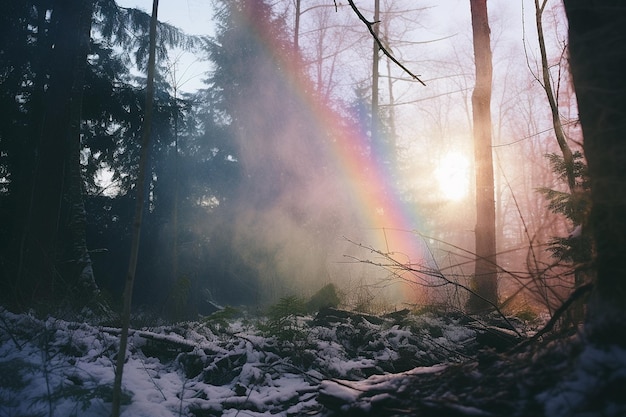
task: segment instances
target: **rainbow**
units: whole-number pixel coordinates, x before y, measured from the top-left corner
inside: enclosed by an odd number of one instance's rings
[[[380,251],[401,264],[413,266],[422,265],[426,257],[425,246],[416,231],[420,230],[419,217],[411,205],[405,202],[395,183],[393,168],[385,164],[385,160],[393,151],[389,145],[372,146],[370,139],[360,126],[347,124],[328,103],[309,93],[316,90],[310,80],[304,76],[300,63],[280,51],[285,49],[276,47],[276,40],[270,36],[272,22],[247,15],[243,12],[237,18],[243,23],[254,30],[260,46],[275,60],[279,63],[283,71],[281,75],[293,94],[309,109],[320,129],[331,134],[324,151],[328,163],[333,165],[341,177],[337,180],[346,184],[352,203],[363,229],[368,231],[368,241],[356,242]]]

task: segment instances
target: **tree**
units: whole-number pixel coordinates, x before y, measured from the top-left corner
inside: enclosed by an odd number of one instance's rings
[[[552,80],[550,74],[550,67],[548,63],[547,53],[544,35],[542,17],[548,0],[542,0],[540,5],[540,0],[535,0],[536,22],[541,61],[542,79],[540,82],[546,94],[550,106],[555,136],[560,149],[562,153],[566,168],[566,181],[571,193],[575,192],[576,184],[576,179],[574,173],[574,161],[573,154],[567,140],[561,121],[557,99],[552,87]]]
[[[373,26],[374,35],[372,61],[372,81],[371,128],[371,137],[373,142],[379,141],[380,134],[379,121],[380,117],[379,110],[379,54],[380,49],[377,40],[379,38],[380,4],[380,0],[374,0],[374,14],[373,18],[375,23]]]
[[[475,311],[484,309],[496,304],[498,300],[497,283],[497,275],[494,182],[491,129],[491,112],[490,107],[491,101],[492,67],[490,41],[490,30],[489,26],[486,0],[470,0],[476,73],[476,82],[472,97],[473,121],[476,179],[476,198],[477,218],[475,230],[475,249],[476,257],[475,272],[472,278],[472,285],[475,292],[471,294],[468,303],[468,308]]]
[[[146,102],[142,133],[141,150],[137,180],[135,187],[136,196],[132,238],[127,276],[125,281],[123,307],[121,315],[122,327],[120,335],[120,341],[116,367],[112,401],[112,417],[119,417],[121,401],[123,371],[124,367],[130,322],[130,318],[133,288],[136,271],[139,249],[141,226],[144,207],[145,191],[145,183],[152,122],[154,91],[154,80],[155,76],[158,0],[153,0],[152,13],[150,28],[149,56],[147,67]]]
[[[541,61],[542,80],[538,80],[546,94],[551,112],[553,129],[557,143],[561,152],[561,157],[554,154],[548,155],[554,171],[567,185],[569,193],[545,188],[540,190],[546,197],[550,203],[550,208],[557,213],[564,214],[572,223],[574,230],[581,230],[573,236],[553,238],[551,247],[554,257],[571,262],[576,266],[574,283],[576,288],[586,283],[586,272],[582,269],[587,267],[591,253],[590,239],[586,224],[586,217],[588,213],[589,201],[584,161],[580,152],[573,152],[568,142],[559,111],[558,95],[559,91],[554,92],[551,70],[548,60],[543,24],[543,16],[548,0],[535,0],[535,16]],[[576,306],[575,320],[579,321],[583,319],[583,307],[580,301]],[[558,79],[557,89],[562,80]]]
[[[236,195],[228,202],[231,213],[223,210],[227,207],[219,207],[221,214],[228,216],[226,221],[214,229],[221,232],[220,242],[212,243],[212,255],[221,256],[220,265],[216,270],[226,274],[221,276],[212,273],[209,279],[216,281],[217,292],[235,292],[246,295],[253,287],[256,298],[275,293],[274,282],[257,289],[255,285],[263,279],[274,280],[280,275],[275,268],[275,259],[282,244],[282,234],[278,233],[268,236],[271,229],[283,227],[268,214],[279,202],[292,181],[303,181],[287,152],[302,143],[295,138],[306,136],[306,129],[299,130],[296,126],[300,121],[297,117],[296,105],[282,77],[289,68],[298,64],[284,20],[274,16],[271,6],[264,1],[248,0],[216,2],[217,35],[208,46],[209,55],[216,67],[209,76],[209,91],[214,97],[214,111],[220,112],[225,123],[228,136],[236,147],[236,157],[242,169],[241,182],[237,183]],[[270,54],[258,44],[259,31],[265,39],[272,39],[274,53]],[[224,256],[222,250],[230,251],[233,256]],[[222,247],[228,239],[230,247]],[[249,75],[253,68],[254,76]]]
[[[128,68],[132,63],[129,52],[136,52],[136,62],[143,67],[145,60],[147,24],[146,14],[137,10],[121,8],[112,0],[55,2],[50,0],[10,1],[3,14],[0,53],[1,104],[4,111],[0,127],[0,144],[2,188],[0,207],[7,220],[0,228],[0,254],[3,266],[0,273],[1,296],[16,307],[28,307],[34,303],[54,301],[59,298],[84,304],[97,291],[85,234],[86,222],[82,196],[84,186],[94,190],[94,175],[103,167],[114,167],[113,160],[125,151],[132,155],[134,150],[126,141],[131,129],[139,130],[139,89],[134,87]],[[188,37],[169,25],[160,24],[161,42],[158,46],[162,54],[172,45],[188,49],[200,43],[200,38]],[[87,164],[82,166],[81,159],[86,156]]]
[[[84,188],[80,155],[82,148],[81,137],[83,94],[86,79],[87,63],[86,57],[90,47],[92,20],[94,4],[92,0],[80,3],[84,6],[80,9],[79,26],[79,49],[74,65],[74,79],[71,92],[71,109],[67,148],[66,146],[67,158],[64,169],[66,174],[64,197],[61,214],[62,228],[63,232],[60,237],[61,247],[61,258],[66,267],[62,274],[71,278],[70,288],[74,289],[74,296],[82,302],[86,302],[98,292],[93,271],[91,257],[88,249],[86,237],[86,214],[84,200]]]
[[[609,0],[593,2],[582,0],[565,0],[564,4],[569,24],[569,46],[571,71],[578,101],[579,115],[584,137],[584,149],[588,164],[592,204],[589,222],[595,242],[595,268],[598,276],[587,316],[587,331],[594,342],[617,342],[625,346],[626,324],[626,198],[626,141],[623,136],[626,131],[626,78],[622,75],[626,64],[626,51],[623,47],[626,37],[626,7],[621,0]]]
[[[81,106],[92,13],[93,1],[75,1],[56,4],[52,11],[48,30],[52,33],[49,45],[50,61],[66,65],[52,65],[48,73],[49,77],[43,97],[43,109],[40,121],[35,121],[39,129],[34,177],[27,209],[26,223],[20,247],[17,288],[21,290],[24,301],[31,297],[40,300],[48,299],[63,290],[75,286],[59,278],[76,282],[77,277],[84,280],[85,288],[93,292],[95,287],[88,254],[84,240],[84,220],[81,195],[80,169],[71,165],[79,162]],[[70,243],[68,252],[62,249],[63,231],[68,231],[66,235],[76,239],[77,246]],[[70,276],[59,272],[68,261],[79,266]],[[68,253],[72,255],[71,259],[64,258]],[[37,12],[45,13],[43,8]]]

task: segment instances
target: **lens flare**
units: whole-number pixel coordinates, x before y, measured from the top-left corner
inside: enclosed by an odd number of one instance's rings
[[[469,189],[469,171],[470,165],[468,159],[462,154],[458,152],[451,152],[444,155],[441,159],[435,173],[439,188],[444,199],[451,201],[459,201],[467,196]]]

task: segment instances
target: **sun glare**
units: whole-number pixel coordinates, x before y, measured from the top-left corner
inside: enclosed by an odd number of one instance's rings
[[[468,160],[463,154],[456,152],[451,152],[444,155],[441,159],[435,174],[439,187],[441,193],[445,199],[452,201],[458,201],[467,196],[469,189],[469,171],[470,165]]]

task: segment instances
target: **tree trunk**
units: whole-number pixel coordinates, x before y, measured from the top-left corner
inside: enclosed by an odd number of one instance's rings
[[[74,92],[83,87],[84,69],[80,80],[80,62],[86,60],[87,49],[81,46],[82,30],[85,25],[81,24],[82,18],[92,6],[91,2],[74,0],[63,2],[57,2],[51,14],[50,34],[52,41],[50,78],[44,100],[44,107],[40,129],[38,133],[37,159],[30,203],[29,223],[24,240],[24,249],[22,254],[24,267],[18,284],[25,301],[51,300],[57,292],[56,287],[61,277],[59,262],[60,247],[59,243],[64,189],[67,185],[69,157],[67,150],[72,138],[72,117],[80,114],[80,100],[76,101]]]
[[[626,347],[626,138],[626,78],[623,73],[626,66],[626,8],[622,0],[589,1],[585,0],[564,0],[565,7],[569,23],[570,64],[579,107],[579,115],[584,137],[584,148],[588,164],[591,188],[592,208],[590,216],[590,223],[596,246],[596,260],[597,284],[588,311],[586,328],[591,338],[597,342],[618,342]]]
[[[470,295],[467,308],[472,311],[478,311],[488,309],[497,303],[497,279],[495,213],[493,159],[492,154],[491,119],[490,109],[492,81],[492,62],[490,46],[490,30],[489,26],[486,0],[470,0],[476,73],[476,82],[472,97],[474,145],[475,151],[476,192],[477,221],[475,230],[476,254],[475,274],[472,279],[472,287],[475,293]]]
[[[68,141],[66,151],[68,157],[65,169],[66,177],[63,204],[63,219],[61,241],[63,245],[62,262],[64,275],[72,291],[72,302],[85,303],[98,292],[94,277],[90,255],[87,248],[86,235],[86,214],[83,197],[83,180],[80,160],[81,142],[81,119],[83,91],[87,62],[86,58],[89,50],[91,26],[93,11],[93,1],[83,1],[82,5],[79,28],[80,34],[79,42],[80,50],[74,63],[75,73],[72,89],[70,124]]]
[[[112,398],[112,417],[119,417],[120,413],[122,386],[122,381],[130,323],[130,317],[134,282],[138,257],[144,203],[146,171],[147,171],[153,110],[156,51],[156,39],[158,0],[153,0],[152,14],[150,28],[150,35],[149,56],[147,69],[146,94],[146,103],[142,129],[142,137],[138,176],[135,185],[136,196],[129,264],[123,296],[123,308],[121,316],[122,325]]]
[[[543,12],[548,0],[543,0],[540,6],[539,0],[535,0],[536,21],[542,68],[542,78],[543,82],[542,87],[546,94],[549,103],[556,140],[563,155],[564,162],[566,166],[566,177],[569,190],[573,193],[575,191],[576,183],[574,172],[574,162],[572,152],[567,142],[561,121],[556,97],[552,88],[550,73],[550,69],[547,58],[542,19]]]
[[[548,61],[542,19],[545,8],[548,0],[539,0],[535,0],[535,14],[542,69],[542,83],[540,82],[545,93],[550,107],[555,138],[563,156],[563,160],[565,167],[566,180],[570,194],[574,195],[577,191],[576,177],[574,170],[574,159],[573,154],[567,140],[561,121],[557,99],[552,87],[552,81],[550,75],[550,67]],[[584,316],[584,309],[583,300],[579,300],[572,309],[572,319],[577,323],[583,322]],[[577,289],[587,281],[587,274],[581,268],[577,268],[574,273],[574,284]],[[584,263],[583,259],[575,259],[574,263]],[[585,226],[575,222],[573,226],[578,227]],[[587,230],[583,230],[583,234],[587,235]]]
[[[295,53],[299,55],[300,51],[299,50],[299,35],[300,29],[301,7],[301,0],[296,0],[295,3],[295,14],[294,37],[294,49]]]
[[[372,70],[372,88],[371,119],[371,133],[372,143],[376,144],[380,137],[379,101],[379,45],[375,38],[373,41]],[[379,36],[380,0],[374,0],[374,19],[373,30],[376,38]]]
[[[12,288],[11,301],[21,306],[30,299],[32,291],[26,290],[29,286],[28,267],[32,262],[28,245],[31,231],[32,208],[38,144],[40,139],[45,105],[44,101],[50,64],[53,60],[51,54],[50,24],[46,19],[47,9],[41,4],[36,4],[32,11],[37,17],[36,21],[37,35],[34,41],[35,46],[32,60],[29,64],[34,72],[32,92],[28,105],[27,127],[26,134],[14,145],[15,153],[19,160],[11,170],[10,196],[14,199],[11,203],[12,242],[9,246],[9,256],[15,260],[15,266],[7,274],[7,286]]]

